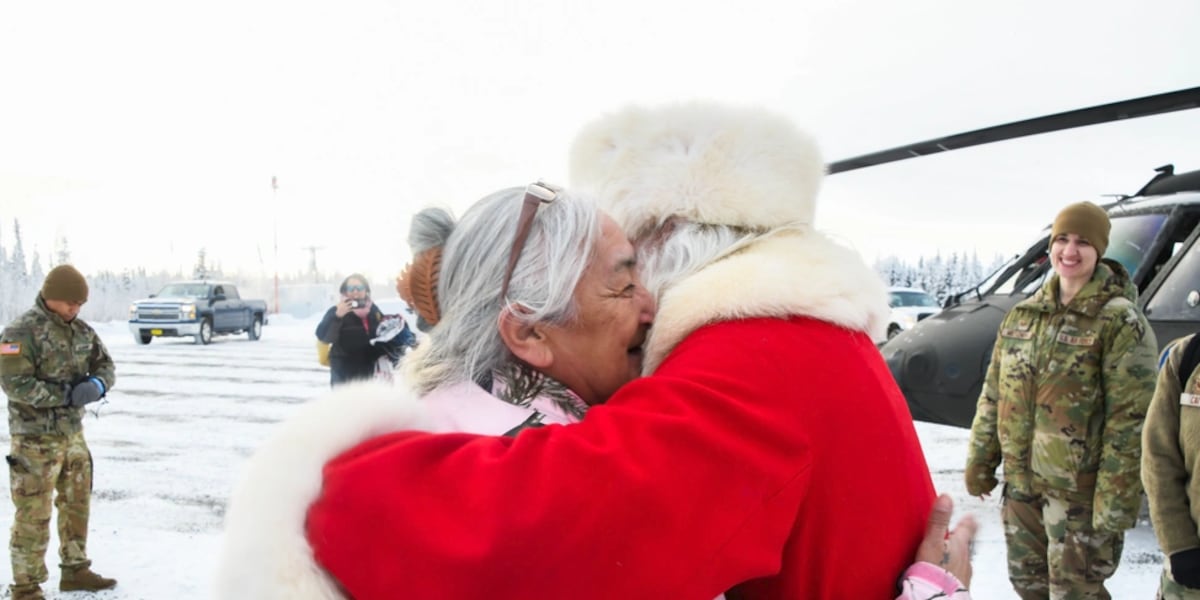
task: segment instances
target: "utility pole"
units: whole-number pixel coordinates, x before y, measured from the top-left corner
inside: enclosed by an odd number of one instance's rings
[[[309,265],[310,271],[314,279],[314,283],[320,283],[317,265],[317,251],[324,249],[324,246],[306,246],[301,248],[310,252],[310,261]]]
[[[274,260],[274,313],[278,315],[280,311],[279,300],[278,252],[278,241],[277,192],[278,188],[277,181],[277,177],[273,175],[271,180],[272,190],[272,205],[271,209],[273,218],[273,238]]]

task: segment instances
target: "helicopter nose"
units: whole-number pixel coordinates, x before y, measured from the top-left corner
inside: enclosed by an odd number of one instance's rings
[[[936,371],[936,362],[935,353],[929,348],[920,348],[910,354],[906,363],[906,375],[912,384],[925,384],[931,381]]]
[[[936,371],[936,351],[928,347],[912,347],[910,348],[897,348],[885,356],[885,362],[898,386],[907,394],[913,388],[930,384]]]
[[[885,356],[885,362],[893,378],[899,387],[903,390],[904,386],[902,376],[903,358],[904,350],[897,350]]]

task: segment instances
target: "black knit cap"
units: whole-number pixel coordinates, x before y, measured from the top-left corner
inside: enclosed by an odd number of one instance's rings
[[[88,285],[83,275],[74,266],[63,264],[55,267],[48,273],[44,281],[41,292],[42,297],[47,300],[59,300],[71,302],[86,302],[88,297]]]

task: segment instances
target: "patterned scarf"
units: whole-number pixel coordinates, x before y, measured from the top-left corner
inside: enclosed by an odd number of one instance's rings
[[[523,364],[518,363],[509,365],[493,373],[491,394],[504,401],[517,406],[531,409],[534,413],[529,422],[532,427],[548,423],[568,424],[582,420],[588,408],[587,404],[577,395],[561,383]]]

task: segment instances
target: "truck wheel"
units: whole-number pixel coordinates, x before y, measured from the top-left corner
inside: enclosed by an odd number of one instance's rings
[[[140,332],[134,336],[136,342],[140,345],[147,345],[152,341],[153,337],[150,333],[146,332]]]
[[[194,336],[194,343],[200,345],[207,345],[212,341],[213,331],[211,319],[206,317],[202,320],[198,334]]]
[[[250,328],[247,329],[248,338],[252,341],[255,341],[260,339],[262,331],[262,317],[257,315],[256,315]]]

